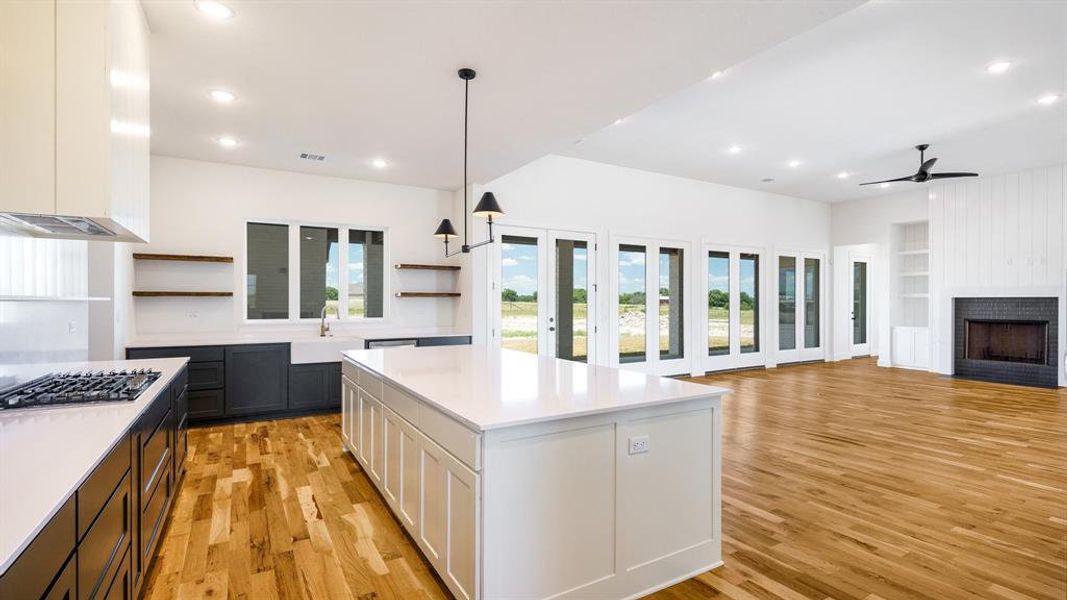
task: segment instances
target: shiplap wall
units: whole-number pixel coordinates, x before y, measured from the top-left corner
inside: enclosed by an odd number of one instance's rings
[[[931,187],[929,196],[930,212],[932,320],[935,369],[944,373],[951,373],[952,297],[1014,295],[1056,296],[1060,298],[1060,339],[1064,340],[1064,288],[1067,283],[1065,248],[1066,210],[1065,182],[1067,166],[1056,165],[1019,172],[967,180]]]
[[[18,235],[7,235],[0,233],[0,296],[83,297],[87,295],[87,241],[41,239]]]

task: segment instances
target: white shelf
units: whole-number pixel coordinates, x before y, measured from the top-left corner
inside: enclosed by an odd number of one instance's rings
[[[924,277],[929,276],[929,272],[923,271],[919,272],[903,272],[899,273],[899,276],[904,277]]]
[[[930,298],[928,293],[905,293],[899,296],[906,299]]]
[[[917,250],[902,250],[897,252],[898,255],[924,255],[929,254],[929,249],[919,249]]]
[[[110,297],[93,297],[81,296],[77,297],[69,296],[37,296],[15,295],[0,295],[0,301],[25,302],[60,302],[111,301]]]

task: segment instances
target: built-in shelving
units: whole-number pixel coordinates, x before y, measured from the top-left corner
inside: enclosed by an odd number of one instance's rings
[[[457,265],[444,265],[422,264],[401,263],[395,265],[395,268],[399,270],[420,270],[443,271],[458,271],[462,268]]]
[[[921,369],[929,368],[930,356],[929,331],[928,327],[930,294],[930,267],[929,230],[928,221],[895,224],[892,228],[892,240],[891,289],[894,300],[890,310],[891,334],[891,362],[894,366]]]
[[[225,291],[132,291],[133,297],[229,297],[233,296],[233,292]]]
[[[409,291],[407,292],[397,292],[395,297],[402,298],[434,298],[457,297],[461,296],[461,292],[419,292]]]
[[[225,256],[193,255],[169,254],[145,253],[134,253],[133,258],[137,260],[175,261],[186,262],[234,263],[233,257]]]

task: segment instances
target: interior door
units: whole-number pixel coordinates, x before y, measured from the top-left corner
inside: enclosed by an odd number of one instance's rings
[[[547,293],[544,300],[547,323],[545,335],[548,346],[548,355],[558,358],[580,362],[590,362],[590,357],[595,357],[596,326],[595,311],[595,284],[596,244],[594,234],[558,231],[549,231],[548,236],[550,260],[547,265]]]
[[[870,262],[868,257],[850,257],[851,294],[852,296],[850,338],[852,357],[870,355],[870,274],[869,270]]]

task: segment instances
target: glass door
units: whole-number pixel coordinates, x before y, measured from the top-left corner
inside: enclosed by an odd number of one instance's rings
[[[777,363],[783,363],[824,359],[825,355],[822,343],[823,338],[822,325],[823,308],[822,270],[824,262],[822,254],[806,253],[778,254],[777,261],[777,307],[778,311],[777,328]]]
[[[850,336],[852,356],[868,356],[870,352],[869,332],[870,326],[869,295],[869,259],[865,257],[850,257],[850,264],[852,303]]]
[[[596,242],[594,234],[509,226],[502,227],[492,255],[494,274],[490,302],[490,339],[500,344],[502,348],[588,363],[595,356],[596,338],[595,297],[596,288],[595,265]]]
[[[704,269],[706,304],[706,318],[703,327],[707,342],[703,364],[706,371],[756,366],[764,363],[761,341],[761,293],[761,249],[755,248],[705,245]]]

